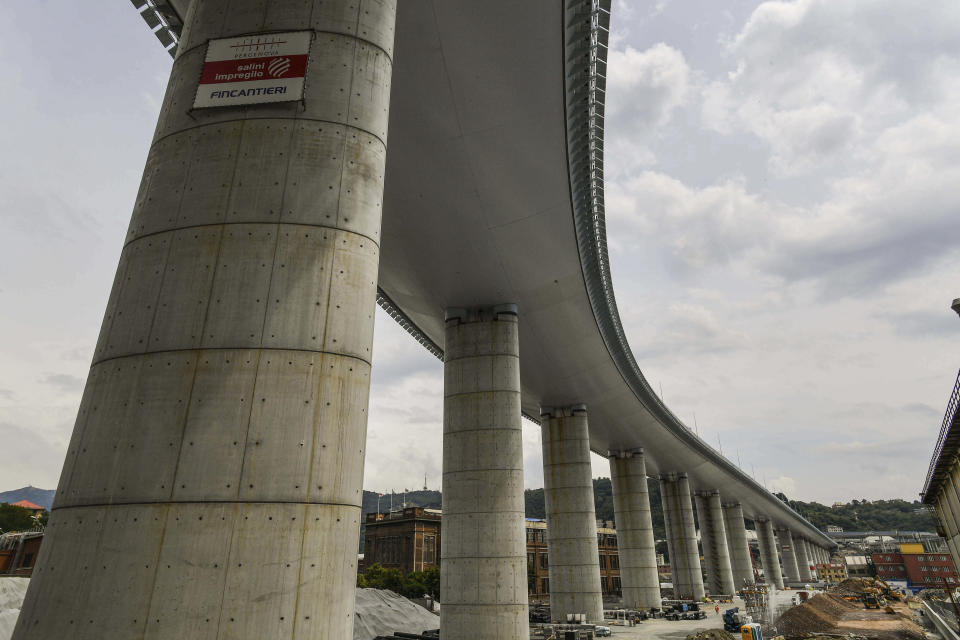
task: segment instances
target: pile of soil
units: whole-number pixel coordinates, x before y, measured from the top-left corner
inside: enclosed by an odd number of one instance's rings
[[[778,633],[787,636],[801,636],[805,634],[830,631],[836,628],[837,616],[815,606],[817,599],[822,596],[817,596],[807,602],[789,609],[775,621],[774,625]]]
[[[835,589],[835,591],[844,594],[850,594],[859,595],[865,593],[867,587],[873,586],[872,580],[868,583],[862,579],[854,578],[848,578],[840,583]]]
[[[836,629],[838,620],[850,610],[858,608],[857,604],[845,601],[842,597],[834,593],[825,593],[817,595],[800,605],[791,608],[782,615],[774,623],[779,633],[787,636],[800,635],[807,633],[825,632]]]
[[[737,637],[726,631],[721,629],[711,630],[701,631],[691,634],[686,637],[686,640],[737,640]]]

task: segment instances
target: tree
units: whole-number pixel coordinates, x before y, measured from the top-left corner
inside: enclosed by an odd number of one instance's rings
[[[29,531],[35,527],[34,515],[32,511],[24,508],[15,506],[7,503],[0,503],[0,531],[4,532],[21,531]]]

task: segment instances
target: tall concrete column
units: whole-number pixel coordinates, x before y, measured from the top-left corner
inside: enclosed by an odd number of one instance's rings
[[[741,503],[728,503],[723,505],[723,513],[726,529],[732,570],[735,589],[739,589],[745,586],[754,584],[753,564],[750,553]]]
[[[396,6],[395,0],[309,0],[290,2],[192,0],[108,303],[39,560],[13,637],[18,640],[58,638],[351,638],[353,631],[355,585]],[[192,110],[209,39],[302,30],[312,34],[303,101]]]
[[[701,600],[705,595],[691,494],[688,476],[684,473],[666,473],[666,483],[669,487],[668,499],[665,503],[665,508],[670,510],[671,527],[673,535],[673,548],[681,566],[673,572],[675,584],[678,574],[682,576],[681,591],[676,595],[697,600]],[[661,476],[662,482],[665,476]]]
[[[797,583],[800,581],[798,568],[792,535],[789,529],[784,528],[776,532],[779,544],[784,572],[787,576],[787,580],[791,583]]]
[[[719,490],[697,492],[695,499],[701,534],[701,542],[707,577],[706,587],[711,595],[732,595],[735,589],[727,536]]]
[[[799,536],[794,538],[795,552],[800,581],[807,582],[811,580],[810,563],[807,540]]]
[[[784,586],[778,555],[778,549],[772,521],[762,517],[755,518],[757,530],[758,542],[761,560],[763,566],[765,581],[768,589],[777,589],[782,590]]]
[[[547,517],[547,529],[551,614],[554,620],[565,620],[567,614],[585,614],[588,621],[601,621],[603,617],[602,595],[599,572],[597,535],[587,414],[584,404],[562,409],[541,409],[545,509]]]
[[[675,501],[675,483],[668,480],[666,475],[660,475],[659,480],[662,513],[664,518],[668,557],[671,570],[671,582],[675,597],[682,593],[690,593],[690,585],[684,582],[688,573],[684,567],[684,558],[677,552],[677,548],[674,542],[679,536],[676,530],[673,520],[676,516],[670,507]]]
[[[613,453],[609,456],[622,590],[623,606],[632,609],[658,608],[662,606],[645,461],[642,448],[631,451]]]
[[[441,554],[441,630],[445,637],[502,640],[524,636],[528,631],[526,541],[525,543],[518,317],[513,304],[493,308],[447,311],[445,338],[443,464]]]

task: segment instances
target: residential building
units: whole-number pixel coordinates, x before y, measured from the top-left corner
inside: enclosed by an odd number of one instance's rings
[[[845,555],[843,558],[848,577],[869,577],[873,575],[873,568],[868,560],[867,556],[861,555]]]
[[[34,515],[38,515],[42,514],[46,510],[42,507],[30,501],[26,500],[22,500],[11,504],[14,506],[26,509],[32,511]]]
[[[441,514],[440,510],[417,507],[408,507],[388,514],[376,513],[368,513],[365,518],[364,565],[368,567],[373,564],[378,564],[387,569],[398,569],[405,575],[414,571],[420,571],[440,565],[440,546]]]
[[[922,544],[901,544],[899,552],[883,552],[873,554],[873,562],[876,569],[877,576],[885,580],[906,580],[909,588],[915,592],[925,588],[947,588],[960,586],[960,579],[950,554],[944,551],[934,552],[925,550]]]
[[[546,521],[538,519],[526,518],[527,561],[530,572],[528,583],[529,598],[533,601],[541,601],[545,602],[549,600],[549,563],[546,536]],[[622,590],[616,532],[611,521],[597,523],[598,551],[602,592],[604,596],[621,596]]]
[[[826,563],[816,564],[815,568],[818,578],[829,585],[838,584],[847,578],[846,566],[841,563]]]
[[[42,531],[31,531],[27,532],[13,532],[0,535],[0,575],[31,576],[37,559],[44,535]]]
[[[374,564],[390,569],[399,569],[404,575],[440,565],[440,535],[443,515],[440,510],[417,507],[409,507],[386,514],[368,513],[364,519],[365,529],[364,553],[359,556],[361,571]],[[547,524],[545,520],[526,518],[525,526],[528,572],[528,591],[531,601],[549,601],[549,563],[547,543]],[[612,522],[597,522],[598,559],[603,596],[620,596],[622,591],[616,531]],[[669,564],[660,568],[669,572]]]

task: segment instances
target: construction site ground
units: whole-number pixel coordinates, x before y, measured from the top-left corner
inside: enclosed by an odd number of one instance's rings
[[[852,634],[875,640],[922,640],[924,636],[923,629],[914,621],[913,613],[903,601],[890,600],[887,604],[893,609],[892,614],[884,609],[866,609],[862,602],[845,600],[842,596],[850,594],[842,589],[819,594],[803,604],[788,609],[776,621],[772,630],[790,640],[800,640],[812,637],[816,634],[821,637],[825,634],[835,634],[839,637],[847,637]]]
[[[681,621],[671,621],[663,619],[651,619],[639,622],[635,627],[621,626],[614,626],[611,620],[605,623],[612,630],[612,637],[624,640],[685,640],[687,636],[701,631],[712,630],[721,630],[723,626],[722,615],[716,614],[711,605],[703,605],[708,617],[702,620]],[[743,608],[744,602],[738,598],[732,603],[725,603],[720,605],[720,613],[729,608],[736,606]]]

